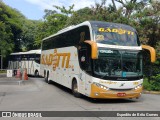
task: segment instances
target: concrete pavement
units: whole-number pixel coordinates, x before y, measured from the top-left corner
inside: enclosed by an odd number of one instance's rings
[[[51,84],[46,84],[43,78],[29,78],[29,80],[20,85],[11,83],[0,83],[0,111],[159,111],[160,109],[159,102],[160,104],[160,95],[145,94],[144,93],[140,99],[136,99],[116,100],[111,99],[109,100],[93,100],[86,97],[79,98],[75,98],[72,94],[71,90],[68,89],[55,83]],[[97,120],[108,119],[110,118],[105,118],[100,117],[96,118],[75,118],[78,119],[82,119],[86,120],[90,119]],[[43,119],[54,119],[52,118],[38,118],[38,120]],[[69,120],[72,119],[76,119],[74,118],[64,118]],[[113,118],[113,117],[109,119],[121,119],[119,118]],[[3,78],[1,75],[0,79],[2,80]],[[58,120],[61,118],[53,118]],[[158,118],[152,118],[156,120]],[[30,118],[28,119],[32,119],[34,118]],[[123,118],[124,120],[127,118]],[[146,120],[149,118],[145,118]],[[17,120],[17,118],[14,119]]]

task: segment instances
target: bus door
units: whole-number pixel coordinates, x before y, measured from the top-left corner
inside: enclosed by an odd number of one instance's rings
[[[91,79],[89,74],[91,73],[91,65],[90,50],[86,48],[88,47],[83,47],[85,48],[81,48],[79,51],[79,57],[81,70],[80,71],[80,84],[81,88],[79,89],[83,89],[83,93],[86,92],[84,93],[88,93],[89,96],[90,89],[90,85],[91,81],[90,81]]]

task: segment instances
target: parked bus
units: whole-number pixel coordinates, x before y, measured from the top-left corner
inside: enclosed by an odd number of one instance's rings
[[[23,52],[11,53],[9,58],[8,67],[10,69],[16,70],[20,68],[25,69],[23,68],[27,68],[27,74],[30,75],[39,76],[40,68],[40,59],[41,51],[40,49],[38,50],[32,50],[25,52]]]
[[[72,89],[73,93],[75,97],[80,97],[81,94],[93,98],[139,98],[142,92],[143,75],[142,70],[143,58],[142,54],[142,50],[145,49],[150,52],[151,62],[155,62],[155,52],[154,48],[145,45],[141,46],[137,33],[135,29],[127,25],[114,23],[95,21],[87,21],[78,25],[69,27],[64,29],[60,31],[55,34],[43,39],[42,44],[41,65],[41,69],[40,73],[45,79],[49,83],[53,81],[66,87]]]

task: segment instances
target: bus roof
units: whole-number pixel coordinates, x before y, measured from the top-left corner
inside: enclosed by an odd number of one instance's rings
[[[79,27],[84,25],[91,26],[97,24],[108,24],[108,25],[120,27],[125,28],[129,30],[137,31],[134,29],[134,28],[128,25],[119,23],[115,23],[102,21],[86,21],[77,25],[75,25],[69,26],[61,30],[54,34],[49,36],[49,37],[44,38],[44,39],[41,41],[46,40],[53,37],[62,33],[64,33],[68,31]]]
[[[15,55],[28,54],[41,54],[41,50],[39,49],[35,50],[31,50],[26,52],[20,52],[12,53],[9,55]]]

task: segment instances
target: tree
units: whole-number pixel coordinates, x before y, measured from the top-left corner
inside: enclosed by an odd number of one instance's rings
[[[43,22],[38,25],[38,29],[36,37],[35,44],[36,46],[40,46],[41,44],[42,39],[43,39],[48,36],[53,34],[64,28],[69,17],[74,12],[73,9],[74,5],[70,6],[69,7],[68,11],[63,5],[63,7],[55,6],[56,5],[52,6],[56,8],[56,9],[61,11],[61,13],[57,12],[59,11],[53,10],[45,10],[46,14],[44,17],[44,22]]]
[[[1,1],[0,2],[0,52],[5,60],[4,61],[6,62],[4,66],[5,68],[7,65],[7,55],[8,55],[12,52],[19,52],[23,50],[21,49],[26,50],[35,49],[35,46],[33,46],[35,37],[35,33],[37,29],[36,24],[37,26],[38,21],[34,21],[26,19],[19,11],[10,7],[6,5]]]
[[[86,7],[81,9],[80,9],[74,12],[71,17],[69,17],[67,21],[65,26],[69,26],[78,24],[83,22],[87,20],[92,20],[92,15],[91,17],[92,11],[90,8]]]
[[[33,45],[35,44],[36,35],[38,30],[38,26],[41,22],[42,21],[29,20],[25,19],[25,21],[22,27],[22,32],[21,37],[22,41],[21,46],[22,44],[21,48],[22,46],[22,51],[26,51],[35,49],[39,49],[41,47]]]
[[[1,42],[0,47],[0,54],[4,57],[11,52],[14,46],[13,42],[10,38],[14,35],[11,33],[10,27],[6,25],[4,25],[6,24],[1,21],[0,22],[0,44]]]
[[[6,28],[10,29],[9,33],[7,34],[11,34],[13,35],[9,37],[11,38],[7,38],[14,42],[14,45],[17,47],[13,47],[15,51],[19,51],[20,49],[20,43],[19,39],[21,32],[22,34],[22,28],[21,30],[22,24],[22,22],[17,18],[23,17],[23,15],[18,12],[18,11],[7,6],[2,2],[0,2],[0,12],[1,16],[0,17],[0,21],[3,22]]]
[[[135,13],[131,16],[132,22],[134,19],[134,21],[137,25],[135,27],[137,30],[140,37],[140,39],[143,44],[147,44],[157,48],[158,46],[157,47],[160,37],[160,21],[159,23],[160,19],[160,2],[156,1],[158,2],[151,2],[144,7],[145,6],[139,6],[139,9],[135,9],[137,10],[136,13]]]

